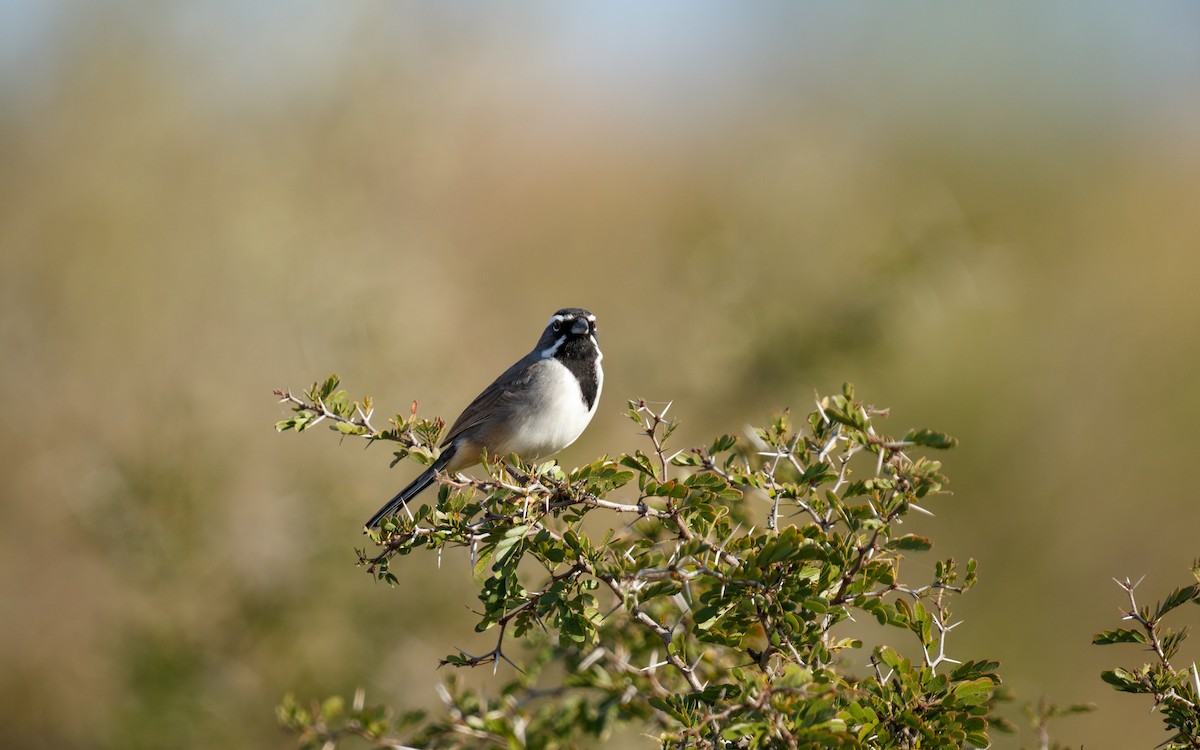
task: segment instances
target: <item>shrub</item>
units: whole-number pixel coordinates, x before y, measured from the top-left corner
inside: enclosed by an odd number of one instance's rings
[[[382,746],[555,748],[576,747],[632,724],[668,748],[856,747],[895,748],[988,745],[999,678],[996,661],[951,659],[946,642],[956,626],[950,604],[976,583],[976,562],[935,561],[932,578],[917,580],[901,574],[904,558],[930,550],[930,539],[900,531],[906,517],[945,497],[940,463],[924,454],[954,446],[954,439],[932,430],[913,430],[896,439],[877,431],[876,422],[888,412],[866,405],[847,384],[840,394],[816,399],[815,409],[796,425],[787,412],[742,437],[722,435],[703,447],[679,451],[669,443],[677,423],[646,401],[629,402],[628,415],[644,437],[643,448],[566,471],[553,462],[528,467],[513,457],[490,457],[481,478],[443,477],[437,494],[383,522],[359,557],[367,573],[395,585],[404,556],[464,547],[480,589],[477,630],[495,633],[494,647],[482,654],[450,653],[440,663],[460,668],[511,664],[514,674],[490,697],[462,689],[452,676],[441,686],[444,714],[366,707],[361,691],[349,704],[337,697],[310,706],[286,698],[279,717],[306,747],[330,747],[352,735]],[[300,431],[324,422],[343,435],[396,444],[395,458],[431,462],[444,424],[412,414],[394,416],[384,430],[373,427],[371,400],[350,401],[335,375],[298,396],[277,392],[295,411],[277,429]],[[855,634],[873,621],[883,644],[867,650]]]

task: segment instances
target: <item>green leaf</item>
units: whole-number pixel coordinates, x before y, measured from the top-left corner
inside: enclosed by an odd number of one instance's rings
[[[766,543],[754,559],[754,566],[761,568],[771,564],[802,556],[805,550],[803,545],[794,540],[783,538],[779,538]],[[813,556],[815,548],[809,552],[807,556]]]
[[[1113,670],[1105,671],[1101,673],[1101,679],[1123,692],[1138,693],[1148,692],[1150,688],[1142,686],[1137,678],[1126,670],[1119,668]]]
[[[642,473],[650,477],[656,477],[656,473],[650,459],[643,453],[639,450],[632,455],[625,454],[620,457],[619,462],[622,465]]]
[[[818,614],[826,614],[828,610],[827,602],[817,598],[810,598],[805,600],[802,604],[803,609],[806,611]]]
[[[999,662],[987,660],[981,661],[969,661],[962,664],[952,671],[949,678],[955,682],[974,679],[994,672],[999,666]]]
[[[496,545],[494,556],[496,568],[506,561],[524,538],[525,533],[529,529],[529,525],[519,525],[508,529]]]
[[[887,549],[909,551],[926,551],[932,548],[932,542],[927,538],[913,534],[909,534],[892,540],[885,545]]]
[[[366,430],[364,427],[350,423],[344,422],[335,422],[335,429],[343,435],[358,435],[365,434]]]
[[[735,436],[724,434],[717,438],[712,444],[710,448],[709,454],[714,456],[727,451],[733,448],[737,441]]]
[[[659,483],[655,481],[648,481],[644,490],[647,494],[655,496],[670,497],[677,499],[681,499],[687,496],[688,492],[688,487],[683,484],[677,483],[673,480],[669,480],[664,483]]]
[[[921,429],[917,430],[910,430],[902,439],[903,442],[909,442],[926,447],[937,449],[949,449],[958,446],[958,439],[943,433],[928,429]]]
[[[696,489],[716,492],[724,489],[728,487],[728,483],[721,477],[715,474],[703,472],[690,475],[682,483],[688,487]]]
[[[783,688],[801,688],[811,683],[813,679],[813,671],[811,668],[796,664],[788,664],[784,669],[782,674],[775,679],[775,686]]]
[[[328,698],[322,702],[320,711],[322,718],[325,722],[331,722],[340,717],[344,712],[345,705],[344,700],[339,694]]]
[[[331,374],[320,386],[313,386],[319,398],[323,400],[334,394],[340,384],[340,377],[336,374]]]
[[[1195,601],[1200,604],[1200,583],[1198,583],[1176,589],[1161,603],[1156,608],[1155,620],[1159,619],[1168,612],[1189,601]]]
[[[1116,643],[1140,643],[1144,644],[1148,643],[1148,639],[1146,635],[1143,631],[1130,629],[1114,629],[1101,632],[1095,636],[1092,641],[1093,645],[1108,645]]]
[[[710,705],[716,705],[721,701],[735,700],[742,695],[742,690],[738,685],[726,683],[713,683],[706,686],[698,695],[701,700]]]
[[[695,611],[694,615],[695,627],[699,630],[704,631],[708,630],[713,626],[731,609],[735,606],[736,602],[727,602],[720,605],[707,605]]]
[[[880,646],[876,652],[878,659],[887,666],[893,670],[906,672],[909,668],[909,664],[908,660],[899,655],[895,650],[888,646]]]
[[[651,706],[667,714],[685,726],[690,726],[692,722],[682,697],[677,695],[670,695],[661,697],[657,696],[650,697],[648,701]]]
[[[492,550],[490,546],[482,549],[477,553],[473,572],[475,576],[482,576],[492,558]]]
[[[1078,704],[1074,704],[1066,706],[1047,705],[1043,702],[1041,712],[1046,719],[1089,713],[1095,711],[1097,707],[1095,703]],[[1029,716],[1034,716],[1038,713],[1027,707],[1026,711]]]
[[[996,686],[990,678],[979,678],[957,684],[953,692],[958,700],[969,706],[977,706],[986,704]]]

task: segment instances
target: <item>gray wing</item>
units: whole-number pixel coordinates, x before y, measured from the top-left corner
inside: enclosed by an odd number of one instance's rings
[[[519,393],[526,390],[533,373],[530,366],[539,359],[536,353],[532,353],[510,367],[494,381],[467,406],[452,425],[442,443],[442,447],[447,446],[464,433],[478,426],[487,420],[495,418],[498,414],[507,412]]]

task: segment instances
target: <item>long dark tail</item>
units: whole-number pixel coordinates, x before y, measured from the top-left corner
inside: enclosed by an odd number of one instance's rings
[[[399,509],[436,481],[437,473],[445,469],[454,455],[455,451],[453,446],[449,446],[441,454],[435,462],[375,513],[365,525],[366,529],[374,528],[385,518],[394,514]]]

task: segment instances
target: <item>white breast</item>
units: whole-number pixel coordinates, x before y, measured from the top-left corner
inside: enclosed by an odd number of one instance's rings
[[[511,433],[510,442],[504,449],[503,453],[515,453],[528,462],[547,457],[569,446],[580,436],[591,420],[599,400],[599,392],[590,410],[586,407],[577,379],[565,366],[553,358],[546,358],[532,365],[539,370],[530,384],[534,391],[532,402],[540,406],[514,416],[515,428]]]

